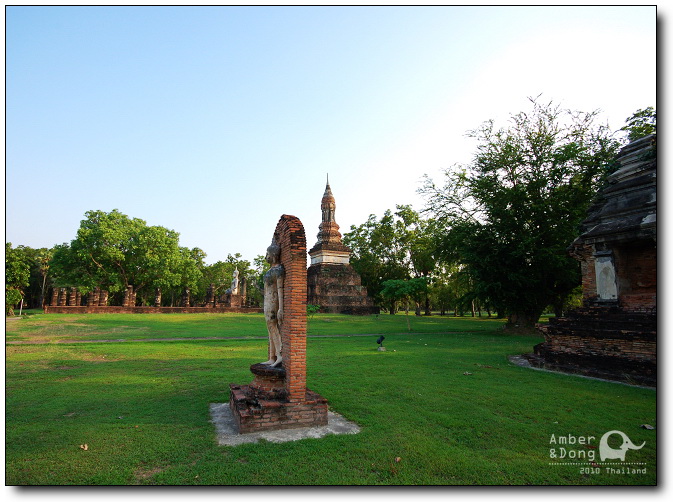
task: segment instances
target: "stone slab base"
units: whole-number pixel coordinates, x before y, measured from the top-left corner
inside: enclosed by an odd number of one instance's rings
[[[274,443],[280,443],[310,438],[320,438],[330,434],[356,434],[361,431],[356,424],[347,420],[340,415],[331,411],[327,412],[327,424],[322,426],[274,430],[266,430],[244,434],[240,434],[229,403],[210,403],[211,421],[215,424],[218,444],[222,446],[233,446],[265,440]]]
[[[613,383],[626,385],[643,388],[656,388],[656,382],[653,386],[645,383],[640,384],[626,379],[618,379],[613,376],[610,378],[603,378],[599,376],[588,374],[585,372],[580,372],[572,371],[572,368],[545,364],[535,360],[538,357],[534,354],[525,354],[521,355],[513,355],[507,356],[510,362],[518,366],[534,370],[547,372],[567,375]]]
[[[585,357],[569,354],[541,353],[536,353],[523,355],[530,365],[537,368],[609,380],[650,387],[657,387],[657,372],[656,365],[649,362],[632,361],[616,357],[599,356]]]
[[[298,402],[291,402],[285,399],[278,399],[268,398],[258,390],[248,385],[240,385],[230,384],[230,405],[238,431],[242,434],[267,430],[273,430],[323,426],[327,425],[327,400],[318,394],[306,389],[305,400]]]

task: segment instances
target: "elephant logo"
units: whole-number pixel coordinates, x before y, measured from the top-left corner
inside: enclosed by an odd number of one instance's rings
[[[629,450],[639,450],[645,445],[645,441],[639,446],[634,445],[628,437],[622,431],[613,430],[604,434],[600,440],[599,451],[601,461],[608,459],[619,459],[624,462],[626,453]],[[616,449],[608,446],[608,438],[614,434],[621,436],[622,440],[622,446]]]

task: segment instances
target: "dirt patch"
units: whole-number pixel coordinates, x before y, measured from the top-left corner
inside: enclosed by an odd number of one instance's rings
[[[122,334],[129,336],[146,333],[150,328],[146,326],[131,326],[127,325],[106,327],[82,322],[81,317],[66,318],[60,317],[56,319],[48,319],[32,320],[17,324],[12,324],[11,335],[15,337],[21,337],[32,343],[42,343],[57,342],[67,338],[78,339],[92,337],[103,337],[111,335],[118,336]]]
[[[134,473],[137,483],[142,483],[146,482],[154,476],[159,473],[165,470],[165,467],[160,467],[148,468],[142,467],[135,470]]]

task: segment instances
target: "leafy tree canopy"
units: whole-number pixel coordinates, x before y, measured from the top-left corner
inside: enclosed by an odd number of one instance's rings
[[[656,110],[651,106],[644,109],[640,109],[633,113],[626,121],[626,125],[619,130],[626,132],[629,141],[634,141],[640,138],[656,133]]]
[[[5,301],[6,315],[13,315],[13,307],[20,302],[23,296],[22,289],[29,285],[30,271],[30,265],[23,252],[20,250],[13,248],[11,243],[6,243],[5,252],[5,282],[6,288]]]
[[[567,255],[566,248],[577,235],[579,225],[594,194],[613,165],[619,144],[606,126],[597,123],[596,112],[587,113],[564,110],[552,103],[543,104],[531,99],[532,109],[512,116],[508,128],[496,128],[492,120],[467,134],[478,141],[477,151],[469,164],[456,166],[445,171],[443,185],[439,186],[426,176],[421,192],[426,198],[428,211],[445,227],[445,233],[439,247],[446,261],[458,260],[469,275],[473,291],[483,300],[509,315],[509,326],[532,327],[546,306],[569,293],[579,282],[579,265]]]
[[[77,286],[86,291],[98,286],[113,293],[123,291],[131,284],[136,291],[145,289],[148,296],[154,288],[168,288],[180,285],[196,287],[201,275],[199,266],[206,254],[197,248],[191,250],[179,246],[179,234],[160,226],[148,226],[143,220],[129,217],[115,209],[108,213],[101,211],[87,211],[75,238],[70,244],[55,246],[51,264],[56,284],[63,286]]]
[[[343,242],[352,250],[351,264],[361,276],[363,283],[367,288],[370,295],[380,297],[384,281],[393,280],[402,280],[420,276],[429,276],[435,267],[435,242],[434,235],[435,227],[433,223],[423,218],[408,205],[397,205],[395,213],[388,209],[380,220],[374,215],[370,215],[368,221],[359,226],[351,226],[350,232],[344,234]]]

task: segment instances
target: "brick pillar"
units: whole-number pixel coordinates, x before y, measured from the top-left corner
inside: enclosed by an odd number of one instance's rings
[[[247,292],[247,280],[245,276],[242,276],[240,280],[240,284],[239,288],[241,299],[241,306],[245,306],[246,304]]]
[[[132,306],[131,304],[133,293],[133,287],[132,285],[128,285],[124,296],[123,305],[124,307],[128,307]]]
[[[581,266],[583,299],[585,302],[593,300],[597,297],[597,289],[595,271],[595,245],[579,244],[573,243],[573,246],[569,254],[574,258],[580,262]]]
[[[68,305],[72,306],[76,306],[77,288],[70,288],[68,303]]]
[[[100,289],[99,287],[95,287],[93,291],[91,304],[90,305],[94,307],[99,305],[100,297]]]
[[[65,306],[67,301],[67,289],[65,288],[60,288],[58,302],[58,306]]]
[[[101,306],[107,306],[109,294],[110,293],[106,290],[101,290],[100,292],[98,305]]]
[[[56,306],[58,305],[59,295],[59,288],[55,287],[52,290],[52,295],[50,305],[52,306]]]
[[[137,303],[137,291],[134,290],[131,295],[130,302],[130,307],[135,307]]]
[[[185,288],[182,299],[182,307],[189,307],[190,305],[190,290],[189,288]]]
[[[285,388],[290,402],[300,402],[305,400],[306,390],[306,293],[307,278],[306,241],[303,225],[297,217],[289,215],[283,215],[278,222],[274,236],[281,249],[280,260],[285,269],[284,290],[283,294],[284,302],[284,317],[281,330],[283,365],[286,371]]]
[[[214,284],[212,283],[211,282],[208,288],[206,296],[205,305],[207,307],[212,307],[214,303]]]
[[[87,305],[90,306],[95,306],[93,302],[94,294],[94,290],[90,290],[87,296]]]
[[[80,289],[76,289],[76,293],[75,304],[77,306],[81,306],[82,300],[82,296],[80,291],[78,290]]]
[[[273,238],[280,248],[280,262],[284,267],[283,297],[284,316],[280,329],[282,344],[282,364],[275,367],[261,363],[253,364],[250,368],[255,378],[249,386],[230,384],[230,405],[239,433],[300,427],[313,427],[327,425],[328,404],[326,399],[306,388],[306,297],[307,287],[306,258],[306,240],[303,226],[298,218],[284,214],[279,221]]]
[[[155,293],[154,306],[157,307],[161,307],[162,295],[161,288],[156,288]]]

